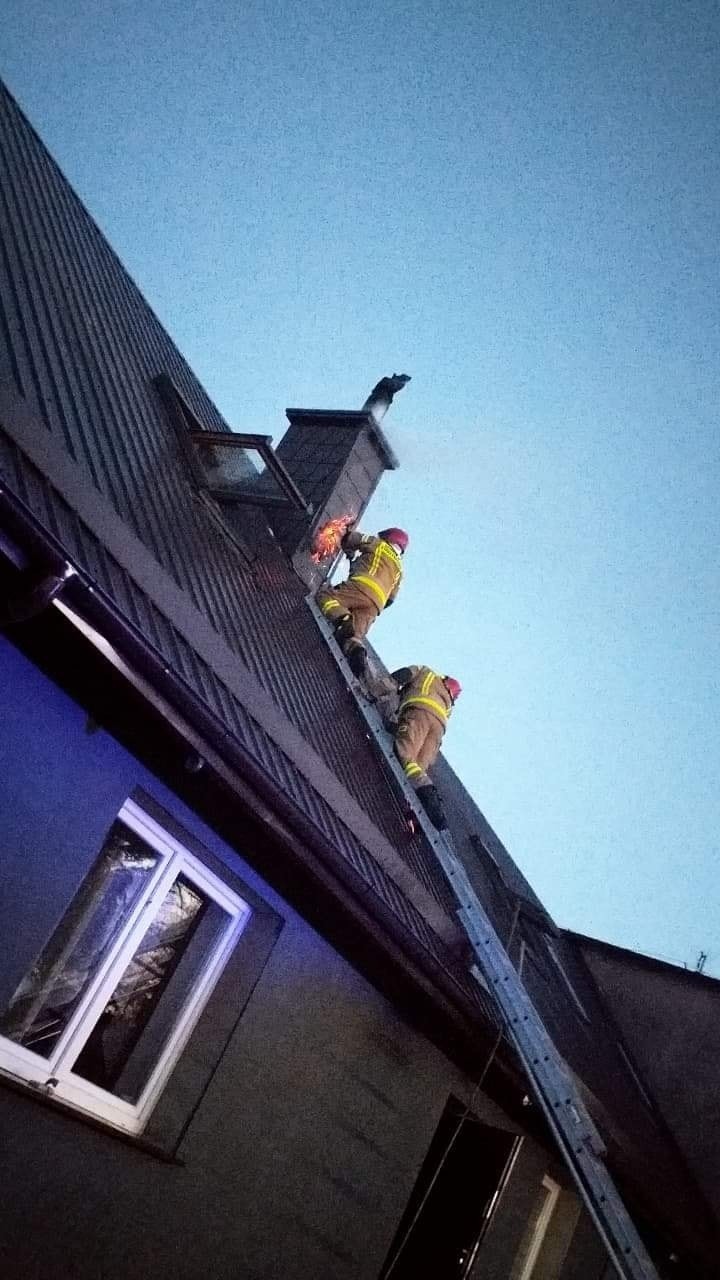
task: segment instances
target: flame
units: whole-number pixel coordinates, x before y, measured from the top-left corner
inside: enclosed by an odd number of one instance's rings
[[[336,554],[340,549],[340,544],[348,529],[354,523],[355,517],[351,515],[344,515],[327,521],[318,531],[315,536],[311,553],[311,559],[314,563],[319,564],[329,557]]]

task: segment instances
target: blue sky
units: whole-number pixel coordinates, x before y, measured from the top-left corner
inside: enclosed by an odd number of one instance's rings
[[[412,533],[404,594],[372,635],[388,663],[427,662],[460,677],[465,690],[447,737],[447,756],[560,924],[681,962],[709,951],[709,971],[720,974],[718,743],[718,409],[720,405],[720,17],[716,3],[587,0],[581,5],[506,0],[232,4],[211,0],[57,0],[28,6],[7,2],[0,62],[3,76],[228,420],[239,429],[282,434],[285,405],[357,408],[380,375],[405,370],[414,379],[394,403],[386,428],[403,465],[383,481],[368,524],[399,523]]]

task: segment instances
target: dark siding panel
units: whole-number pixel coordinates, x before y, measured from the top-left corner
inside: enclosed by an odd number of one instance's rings
[[[23,137],[16,134],[17,149],[15,156],[16,162],[26,168],[30,179],[22,188],[16,187],[18,223],[27,228],[25,261],[31,275],[34,294],[38,301],[38,315],[42,321],[39,330],[41,337],[45,334],[46,351],[54,371],[53,381],[59,395],[66,437],[76,458],[84,458],[96,486],[100,472],[98,461],[88,446],[89,433],[79,428],[85,401],[85,390],[79,382],[77,365],[73,357],[72,331],[74,327],[74,311],[67,306],[63,280],[59,277],[57,243],[47,222],[47,205],[37,171]],[[34,237],[29,233],[34,227],[38,233]]]
[[[28,393],[33,396],[47,425],[49,415],[44,393],[43,370],[47,370],[47,360],[37,335],[37,323],[32,312],[33,302],[30,284],[20,258],[16,225],[5,184],[0,183],[1,211],[3,215],[2,241],[5,247],[4,262],[9,270],[9,281],[3,283],[2,295],[12,299],[15,307],[15,324],[10,327],[18,339],[15,355]]]

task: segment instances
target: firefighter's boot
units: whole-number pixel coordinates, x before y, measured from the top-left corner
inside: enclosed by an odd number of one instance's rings
[[[335,623],[334,630],[334,638],[341,648],[344,648],[346,644],[353,636],[354,631],[352,618],[350,614],[346,613]]]
[[[366,651],[363,645],[357,641],[353,641],[345,647],[345,653],[348,664],[353,674],[359,677],[363,676],[367,670],[368,660]]]
[[[431,783],[417,789],[416,794],[419,801],[422,805],[430,821],[435,828],[440,831],[447,829],[447,822],[442,802],[438,792]]]

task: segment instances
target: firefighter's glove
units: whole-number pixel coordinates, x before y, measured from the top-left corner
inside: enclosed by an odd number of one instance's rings
[[[394,684],[396,690],[401,690],[412,680],[413,671],[408,667],[398,669],[390,674],[389,678]]]
[[[340,548],[348,559],[351,560],[357,555],[357,548],[348,549],[347,540],[357,531],[352,526],[348,528],[340,541]]]

